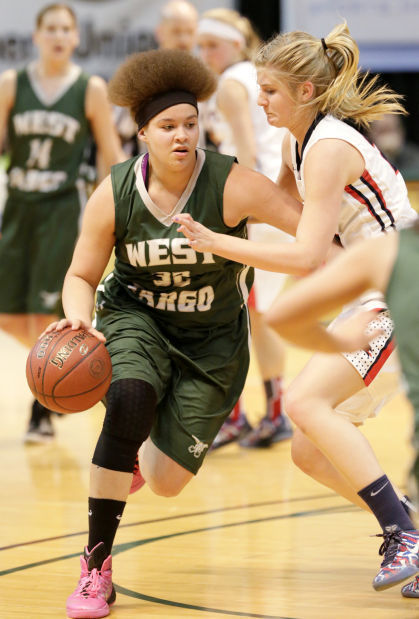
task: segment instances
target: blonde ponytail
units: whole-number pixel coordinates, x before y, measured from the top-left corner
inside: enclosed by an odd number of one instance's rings
[[[401,101],[402,97],[386,86],[377,86],[378,76],[370,78],[368,73],[362,74],[358,67],[359,51],[357,44],[350,34],[346,22],[338,25],[322,40],[304,32],[296,31],[279,35],[263,46],[255,56],[256,67],[264,67],[272,71],[279,81],[287,84],[292,94],[298,85],[305,81],[313,82],[315,90],[314,98],[307,105],[312,106],[316,113],[330,114],[342,120],[347,119],[366,127],[374,120],[388,113],[406,113]]]

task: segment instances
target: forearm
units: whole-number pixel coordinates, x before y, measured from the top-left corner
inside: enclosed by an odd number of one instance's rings
[[[269,326],[282,337],[297,346],[320,352],[329,353],[335,353],[345,351],[346,346],[339,336],[329,331],[321,323],[314,323],[307,326],[299,326],[299,327],[282,324],[272,325]]]
[[[307,274],[316,268],[319,262],[316,257],[310,255],[309,250],[297,242],[293,243],[285,243],[268,244],[250,241],[227,235],[219,234],[215,234],[211,248],[211,252],[215,254],[234,261],[243,263],[263,270],[284,273],[301,276]]]
[[[70,320],[81,320],[86,324],[91,325],[94,306],[94,301],[95,289],[85,280],[75,275],[68,273],[65,279],[63,290],[62,299],[65,316]]]

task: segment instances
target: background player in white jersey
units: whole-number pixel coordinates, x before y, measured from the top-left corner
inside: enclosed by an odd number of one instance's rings
[[[240,163],[263,173],[275,182],[279,173],[281,161],[282,140],[286,130],[270,126],[261,108],[257,104],[258,91],[255,68],[250,59],[261,43],[249,20],[235,11],[224,7],[205,12],[198,24],[198,43],[201,56],[208,66],[219,76],[217,90],[210,100],[202,105],[202,126],[219,152],[237,156]],[[256,269],[255,282],[248,303],[251,320],[253,349],[255,353],[266,396],[266,407],[264,415],[255,428],[250,425],[243,410],[241,397],[213,444],[214,449],[237,439],[245,447],[263,447],[292,436],[291,424],[283,413],[282,402],[282,378],[284,366],[284,347],[280,339],[266,324],[264,313],[283,286],[286,275],[263,271]],[[290,238],[281,231],[270,226],[256,222],[249,224],[249,238],[261,242],[280,242]]]
[[[64,276],[70,262],[78,230],[81,202],[77,184],[84,151],[92,133],[107,169],[115,162],[124,159],[111,117],[105,82],[97,76],[87,76],[70,59],[79,42],[76,17],[70,6],[58,3],[45,6],[37,15],[34,42],[39,54],[36,60],[20,71],[11,68],[0,76],[0,140],[6,139],[7,154],[9,158],[8,181],[8,198],[5,205],[0,238],[0,327],[30,347],[57,311]],[[29,442],[49,439],[54,434],[49,411],[35,401],[26,438]]]
[[[264,46],[256,58],[260,90],[259,101],[272,125],[289,129],[283,144],[283,162],[279,180],[281,186],[293,194],[298,192],[304,205],[294,244],[269,245],[236,239],[230,240],[209,231],[182,215],[177,218],[192,247],[208,251],[264,269],[304,275],[321,266],[327,257],[331,241],[337,233],[344,248],[363,238],[389,233],[417,216],[408,202],[406,186],[401,176],[352,124],[365,127],[374,119],[386,113],[400,113],[404,111],[398,96],[385,87],[377,87],[376,80],[361,76],[358,67],[359,50],[345,23],[335,27],[325,39],[318,39],[304,32],[293,32],[280,35]],[[393,351],[392,324],[381,295],[373,292],[357,302],[365,307],[378,310],[377,324],[385,333],[371,343],[370,350],[340,355],[315,355],[287,390],[285,409],[298,427],[293,439],[293,460],[312,477],[357,504],[368,505],[383,529],[384,542],[380,551],[384,556],[381,568],[373,582],[374,588],[378,590],[392,586],[419,571],[419,535],[393,487],[379,465],[369,444],[357,427],[368,416],[375,414],[390,393],[385,373]]]

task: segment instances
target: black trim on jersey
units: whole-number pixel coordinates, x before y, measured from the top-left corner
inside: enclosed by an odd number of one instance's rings
[[[378,147],[374,142],[373,145],[377,150],[378,150],[380,154],[385,160],[392,168],[397,175],[399,173],[399,169],[390,160]]]
[[[296,164],[298,173],[300,169],[305,148],[313,132],[317,125],[324,119],[325,115],[323,114],[318,114],[313,121],[308,130],[304,138],[302,145],[301,152],[301,157],[298,150],[298,143],[296,140],[295,146]]]
[[[387,215],[389,218],[391,223],[391,227],[395,227],[395,221],[393,216],[391,212],[386,206],[381,197],[379,192],[362,176],[361,175],[360,179],[374,194],[382,209]]]
[[[366,196],[360,191],[357,189],[351,184],[347,185],[350,189],[364,200],[370,213],[373,215],[380,225],[382,231],[385,231],[386,226],[385,225],[383,221],[376,211],[375,211],[373,206]]]

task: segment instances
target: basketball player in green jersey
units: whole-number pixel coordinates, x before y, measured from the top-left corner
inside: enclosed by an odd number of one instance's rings
[[[111,573],[111,548],[132,483],[134,463],[139,449],[142,474],[153,492],[166,497],[177,495],[198,471],[217,432],[243,389],[249,363],[247,299],[253,271],[243,264],[191,250],[172,217],[185,211],[214,229],[235,237],[245,237],[247,216],[276,225],[292,233],[296,230],[302,205],[292,198],[284,198],[283,192],[265,176],[235,163],[235,158],[197,148],[199,136],[197,102],[213,93],[216,79],[201,60],[184,51],[159,49],[134,55],[122,65],[110,82],[110,98],[115,104],[129,107],[139,129],[139,138],[147,145],[148,153],[117,165],[91,196],[86,207],[81,232],[63,288],[63,304],[66,318],[51,324],[48,329],[83,326],[105,341],[112,359],[113,377],[107,396],[104,425],[93,454],[89,503],[89,539],[81,560],[82,572],[77,588],[67,601],[68,617],[106,617],[115,598]],[[115,269],[98,285],[113,249],[115,253]],[[95,329],[91,321],[97,285]]]
[[[72,9],[64,4],[52,4],[43,8],[37,16],[34,41],[40,56],[21,71],[9,70],[0,76],[0,135],[6,139],[9,160],[8,173],[8,195],[2,222],[0,244],[0,327],[18,338],[21,342],[30,347],[60,306],[60,295],[65,273],[70,263],[78,231],[81,203],[77,181],[84,150],[92,133],[107,168],[124,158],[112,123],[105,82],[97,76],[87,76],[70,59],[79,41],[76,18]],[[26,439],[29,442],[49,439],[53,433],[49,411],[35,402]]]

